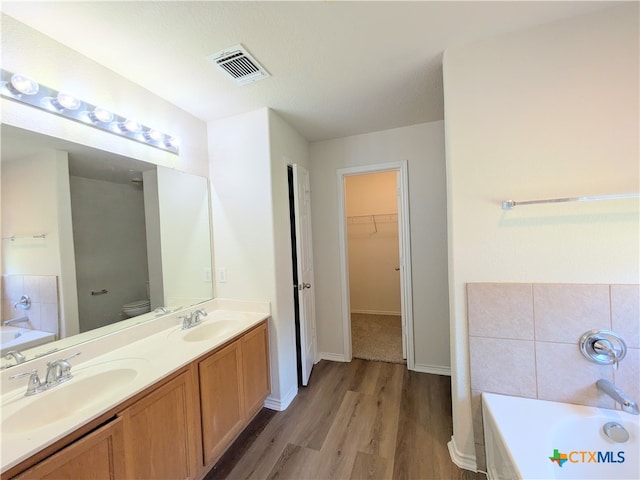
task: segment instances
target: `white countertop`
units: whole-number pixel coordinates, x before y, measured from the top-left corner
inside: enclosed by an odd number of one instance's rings
[[[0,400],[1,409],[1,473],[108,411],[196,359],[256,325],[270,316],[269,302],[249,302],[215,299],[214,300],[127,328],[28,363],[21,370],[19,365],[2,372],[3,393]],[[43,381],[46,370],[46,362],[68,357],[78,352],[82,354],[70,360],[72,379],[49,390],[28,397],[24,396],[28,377],[10,380],[8,376],[37,368]],[[230,327],[221,335],[205,341],[185,341],[181,337],[208,324],[223,320]],[[201,324],[183,332],[178,316],[202,308],[208,313]],[[82,391],[81,399],[69,398],[70,391]],[[104,384],[96,383],[95,379],[103,379]],[[116,383],[110,383],[115,377]],[[57,420],[49,421],[56,416]]]

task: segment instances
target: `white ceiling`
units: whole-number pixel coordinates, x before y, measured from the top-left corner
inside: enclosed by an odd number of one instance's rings
[[[210,1],[144,2],[46,2],[2,1],[3,12],[87,56],[206,122],[270,106],[310,142],[438,120],[444,117],[441,57],[447,47],[533,26],[614,6],[616,2],[536,1],[460,2],[456,1],[388,2],[214,2]],[[238,86],[206,60],[207,55],[240,43],[270,72],[271,77],[246,86]]]

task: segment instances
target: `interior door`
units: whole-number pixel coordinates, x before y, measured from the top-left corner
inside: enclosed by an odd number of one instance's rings
[[[309,174],[307,170],[296,164],[292,165],[293,177],[295,216],[295,225],[298,280],[297,291],[299,304],[302,371],[302,385],[307,385],[315,361],[316,353],[315,304],[313,270],[313,254],[311,232],[311,220]]]

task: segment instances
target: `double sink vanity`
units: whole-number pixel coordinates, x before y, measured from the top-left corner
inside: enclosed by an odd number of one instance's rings
[[[173,312],[113,333],[2,371],[1,423],[2,443],[2,479],[51,478],[202,478],[262,407],[270,391],[268,323],[269,303],[215,299],[197,306],[199,313],[193,318],[194,308]],[[47,366],[55,362],[72,367],[66,372],[71,378],[48,385]],[[34,369],[42,391],[26,396],[27,390],[34,388]]]

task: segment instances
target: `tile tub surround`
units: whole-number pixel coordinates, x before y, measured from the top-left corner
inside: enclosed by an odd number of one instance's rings
[[[640,402],[640,285],[487,283],[468,283],[467,288],[467,299],[473,420],[478,468],[484,469],[484,441],[480,393],[487,392],[590,406],[609,408],[619,408],[612,399],[598,390],[595,385],[597,379],[604,378],[613,382],[635,400]],[[608,365],[599,365],[587,360],[580,351],[578,342],[583,333],[592,329],[608,329],[620,334],[627,343],[628,351],[618,370]]]
[[[1,289],[2,301],[2,308],[1,317],[2,321],[24,316],[29,317],[29,322],[19,324],[19,326],[51,333],[57,335],[59,331],[59,307],[57,277],[49,275],[1,275],[2,285]],[[15,304],[22,295],[28,295],[31,301],[31,306],[28,310],[14,309]]]

